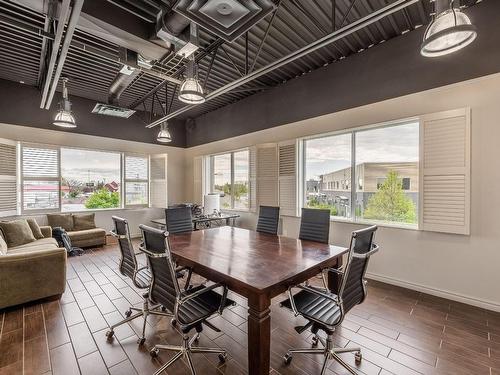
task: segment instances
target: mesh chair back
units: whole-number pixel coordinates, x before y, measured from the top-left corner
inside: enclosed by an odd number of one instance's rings
[[[330,211],[327,209],[318,209],[302,208],[301,224],[300,227],[299,239],[325,243],[329,243],[330,217]]]
[[[370,256],[379,249],[373,242],[377,226],[371,226],[371,227],[356,231],[352,233],[351,242],[348,258],[340,291],[340,294],[342,298],[343,312],[346,313],[357,304],[362,303],[366,295],[364,279]]]
[[[133,280],[138,267],[134,249],[130,237],[129,226],[127,220],[119,217],[113,216],[112,219],[114,223],[114,231],[118,238],[118,242],[121,255],[120,264],[119,269],[122,274],[129,277]]]
[[[260,206],[258,222],[256,231],[259,232],[277,235],[278,231],[279,217],[280,208],[278,207],[264,206]]]
[[[180,295],[180,289],[177,280],[175,270],[171,256],[168,239],[168,232],[149,227],[144,225],[140,225],[143,238],[145,252],[148,258],[149,267],[152,275],[152,281],[149,294],[151,300],[162,305],[170,311],[174,312],[177,296]]]
[[[168,208],[165,210],[166,220],[166,227],[167,231],[171,234],[191,232],[193,228],[191,209],[190,207],[176,207],[174,208]]]

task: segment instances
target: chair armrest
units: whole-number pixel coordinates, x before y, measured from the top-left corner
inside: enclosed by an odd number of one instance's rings
[[[42,234],[44,238],[51,238],[52,236],[52,227],[48,226],[40,226],[40,229]]]
[[[221,314],[224,310],[227,297],[227,293],[228,291],[227,286],[221,283],[216,283],[190,294],[181,297],[178,301],[178,305],[179,307],[186,302],[203,294],[213,290],[217,288],[223,288],[223,292],[221,300],[218,311]]]

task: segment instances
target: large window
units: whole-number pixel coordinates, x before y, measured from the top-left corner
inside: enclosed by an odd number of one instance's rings
[[[230,209],[249,210],[249,150],[243,150],[225,154],[215,155],[210,157],[211,171],[211,193],[220,193],[221,197],[221,209]]]
[[[304,140],[304,206],[315,208],[329,208],[332,216],[368,221],[416,225],[418,216],[419,138],[419,122],[411,122],[401,124],[358,130],[342,134]]]
[[[107,152],[66,148],[61,148],[61,185],[62,207],[62,211],[78,211],[90,209],[116,208],[120,207],[121,169],[121,157],[120,153]]]
[[[149,205],[149,157],[144,155],[127,155],[117,152],[22,144],[21,151],[21,184],[22,210],[26,212],[31,211],[77,211],[144,206]]]

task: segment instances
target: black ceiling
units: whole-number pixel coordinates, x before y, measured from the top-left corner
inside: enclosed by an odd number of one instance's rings
[[[337,29],[389,4],[393,0],[276,0],[278,7],[275,15],[269,15],[248,31],[248,40],[243,36],[231,43],[225,42],[204,30],[200,31],[201,49],[197,52],[200,79],[205,80],[207,90],[212,91],[240,77],[245,73],[245,69],[259,68],[308,44]],[[431,9],[430,0],[420,1],[345,38],[271,72],[230,92],[183,113],[180,118],[196,117],[240,100],[256,93],[278,85],[354,54],[362,52],[388,40],[421,27],[429,22]],[[39,68],[44,36],[36,35],[36,31],[42,30],[46,19],[43,10],[28,5],[36,0],[0,0],[0,78],[11,80],[34,86],[40,86]],[[120,45],[90,33],[77,26],[62,73],[70,78],[69,88],[70,94],[102,102],[107,102],[110,85],[123,65],[119,61]],[[173,2],[166,0],[85,0],[82,12],[91,14],[114,26],[139,35],[148,43],[147,36],[154,33],[156,16],[161,9],[170,8]],[[163,110],[158,101],[165,103],[173,98],[171,111],[184,106],[173,94],[176,90],[175,84],[141,72],[121,95],[119,105],[152,112],[161,115]],[[164,54],[154,66],[153,70],[175,77],[182,77],[185,62],[177,55],[164,47]],[[463,0],[461,5],[468,6],[475,4],[476,0]],[[44,10],[48,0],[41,1]],[[125,13],[128,18],[117,16]],[[245,52],[248,41],[248,57]],[[213,64],[207,77],[213,56]],[[162,44],[154,41],[157,46]]]

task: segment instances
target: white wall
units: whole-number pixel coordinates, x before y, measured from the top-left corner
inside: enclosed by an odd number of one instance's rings
[[[109,138],[85,135],[68,132],[56,131],[4,124],[0,124],[0,138],[9,139],[19,141],[86,148],[90,149],[152,154],[167,154],[167,187],[168,201],[173,203],[185,201],[184,186],[184,172],[185,150],[180,148],[113,139]],[[138,224],[149,224],[151,219],[163,217],[165,213],[160,209],[142,208],[138,209],[96,210],[96,225],[103,228],[110,230],[112,226],[111,216],[115,215],[127,218],[133,235],[139,235]],[[46,217],[42,215],[34,216],[40,224],[46,224]]]
[[[485,77],[332,114],[191,148],[186,151],[185,187],[188,200],[192,198],[193,173],[192,162],[194,156],[235,149],[261,143],[281,141],[298,137],[410,117],[423,114],[464,107],[472,107],[472,191],[471,236],[464,236],[382,227],[377,236],[382,251],[372,258],[368,274],[373,278],[476,305],[500,311],[500,169],[497,165],[500,155],[500,74]],[[351,231],[360,225],[336,222],[331,224],[331,242],[337,244],[347,244]],[[288,236],[297,237],[300,219],[286,216],[283,220],[283,233]],[[245,214],[240,221],[242,226],[255,227],[255,215]]]

